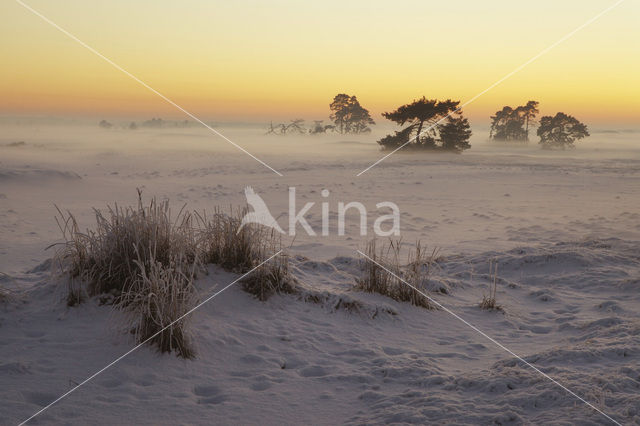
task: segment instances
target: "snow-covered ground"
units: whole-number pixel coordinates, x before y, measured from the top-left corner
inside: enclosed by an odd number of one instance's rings
[[[83,227],[92,226],[93,207],[135,203],[139,187],[147,197],[169,198],[177,210],[184,204],[195,210],[244,205],[243,187],[252,186],[286,229],[289,187],[296,187],[298,210],[305,202],[315,202],[306,218],[319,235],[322,225],[321,202],[330,203],[330,236],[309,236],[299,227],[296,239],[287,239],[293,271],[300,283],[301,293],[259,301],[233,286],[194,313],[192,323],[198,359],[186,361],[143,346],[32,420],[33,424],[185,424],[380,423],[385,422],[473,424],[564,423],[608,424],[606,418],[444,311],[431,311],[351,289],[361,265],[357,253],[372,236],[377,203],[391,200],[401,209],[401,233],[404,243],[422,242],[441,249],[442,257],[430,278],[432,297],[622,424],[640,423],[640,133],[595,133],[571,152],[544,152],[536,146],[512,147],[486,143],[483,133],[472,138],[473,148],[461,155],[398,153],[357,178],[357,174],[382,156],[374,142],[377,136],[263,136],[260,129],[230,127],[219,130],[284,175],[277,175],[203,129],[105,130],[87,126],[36,126],[3,126],[0,152],[0,286],[10,290],[10,299],[0,303],[0,423],[18,424],[135,345],[116,313],[94,301],[69,309],[47,268],[47,246],[59,240],[54,204],[74,212]],[[359,201],[367,206],[370,217],[367,237],[359,235],[357,216],[348,215],[346,236],[337,235],[337,203]],[[197,281],[203,298],[238,278],[213,266]],[[489,262],[498,263],[498,300],[503,312],[483,311],[477,306],[489,287]]]

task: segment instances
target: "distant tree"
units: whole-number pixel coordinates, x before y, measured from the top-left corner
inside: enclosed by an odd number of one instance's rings
[[[325,133],[329,130],[331,130],[335,129],[335,126],[331,125],[324,125],[323,122],[325,120],[314,120],[314,125],[309,131],[310,134],[321,134]]]
[[[537,134],[540,138],[540,144],[545,149],[562,148],[560,149],[573,148],[575,141],[589,136],[587,126],[579,121],[575,117],[559,112],[554,116],[545,116],[540,119],[540,126],[538,127]]]
[[[152,118],[151,120],[147,120],[140,124],[143,127],[159,128],[164,127],[165,123],[163,119],[159,118]]]
[[[494,116],[491,116],[492,124],[491,122],[490,139],[508,141],[517,140],[524,140],[525,138],[524,121],[522,116],[515,110],[509,106],[504,106],[502,110],[496,112]]]
[[[529,124],[535,120],[535,118],[539,112],[538,107],[540,102],[534,101],[528,101],[526,105],[517,107],[516,110],[525,120],[525,136],[527,143],[529,140]]]
[[[438,124],[441,144],[444,150],[455,151],[460,152],[466,149],[470,148],[469,140],[472,134],[468,120],[462,116],[458,117],[449,116],[444,124]]]
[[[113,124],[105,120],[101,120],[99,123],[99,126],[102,128],[109,129],[113,127]]]
[[[284,135],[290,132],[297,132],[303,134],[307,132],[304,126],[304,119],[295,119],[291,120],[289,124],[277,124],[274,126],[273,122],[270,122],[270,126],[265,134],[275,134]]]
[[[335,123],[335,127],[339,133],[361,133],[370,132],[369,125],[376,124],[371,117],[368,110],[362,107],[356,97],[345,94],[337,94],[330,105],[331,114],[330,119]]]
[[[372,119],[368,110],[362,107],[354,96],[353,98],[354,102],[351,108],[350,114],[347,123],[347,132],[356,134],[363,133],[367,133],[371,132],[369,125],[375,124],[374,120]]]
[[[272,121],[270,122],[270,126],[269,128],[265,134],[282,134],[281,130],[283,125],[276,125],[275,127]]]
[[[417,145],[423,145],[434,147],[434,137],[436,133],[436,129],[433,125],[439,120],[455,111],[460,101],[445,100],[447,101],[439,101],[435,99],[427,99],[423,97],[409,104],[403,105],[392,112],[386,112],[381,115],[386,118],[400,125],[407,123],[416,126],[416,134],[414,143]],[[426,135],[422,136],[422,131],[425,124],[430,125]]]
[[[138,127],[136,123],[135,122],[131,122],[128,127],[131,130],[136,130]]]
[[[392,112],[386,112],[381,115],[401,126],[409,122],[409,126],[383,138],[377,142],[385,149],[395,149],[404,145],[410,148],[447,150],[460,152],[470,147],[469,140],[471,133],[470,126],[467,119],[463,117],[461,112],[458,108],[459,101],[453,101],[449,99],[444,101],[422,98],[410,104],[403,105]],[[425,125],[429,126],[423,133]]]
[[[351,96],[344,94],[339,94],[334,97],[333,101],[330,105],[331,114],[330,119],[334,122],[339,133],[345,133],[346,124],[349,111],[351,103]]]
[[[302,134],[306,133],[307,131],[304,127],[304,120],[302,119],[293,119],[295,120],[291,120],[289,124],[285,126],[284,131],[285,134],[290,131],[294,131],[299,133]]]
[[[528,141],[529,124],[533,122],[536,116],[540,112],[537,108],[539,104],[537,101],[530,101],[524,106],[519,106],[514,109],[509,106],[504,106],[502,110],[496,112],[494,116],[491,116],[491,120],[490,138],[495,140],[514,141],[520,141],[524,142]]]

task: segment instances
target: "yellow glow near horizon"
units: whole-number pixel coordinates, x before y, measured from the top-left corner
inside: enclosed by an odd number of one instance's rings
[[[421,1],[379,2],[365,0],[309,2],[289,0],[217,2],[198,0],[180,1],[96,2],[80,1],[50,2],[31,0],[28,4],[196,115],[213,120],[262,120],[299,117],[320,119],[328,116],[328,104],[337,92],[354,93],[378,121],[380,113],[421,96],[458,99],[464,102],[614,2],[613,0],[514,2],[505,0],[484,2],[466,1],[432,3]],[[0,53],[4,59],[0,72],[0,114],[65,114],[184,117],[173,107],[13,1],[0,4]],[[628,0],[464,109],[472,119],[484,120],[503,105],[520,105],[531,99],[540,100],[543,115],[563,111],[588,121],[637,123],[640,106],[640,25],[640,3]]]

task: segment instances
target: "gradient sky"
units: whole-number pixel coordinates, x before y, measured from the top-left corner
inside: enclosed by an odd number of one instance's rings
[[[407,1],[327,0],[314,2],[293,0],[231,1],[186,0],[178,2],[165,0],[123,1],[59,1],[25,0],[28,4],[193,113],[207,120],[262,120],[292,118],[326,118],[329,103],[336,92],[354,93],[379,121],[380,113],[421,96],[459,99],[464,102],[608,6],[616,0],[548,1],[524,2],[508,0],[468,1]],[[108,117],[147,117],[184,118],[180,112],[12,0],[0,2],[0,114],[101,115]],[[464,109],[472,119],[483,120],[504,104],[521,105],[531,98],[540,101],[543,115],[561,110],[591,122],[640,123],[640,1],[628,0]]]

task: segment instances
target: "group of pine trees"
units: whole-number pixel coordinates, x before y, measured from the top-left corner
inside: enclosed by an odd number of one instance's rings
[[[389,112],[384,112],[381,116],[405,128],[379,139],[378,144],[385,150],[393,150],[405,147],[409,149],[454,151],[459,152],[470,148],[469,140],[472,134],[469,122],[462,114],[459,101],[430,99],[423,97]],[[530,129],[534,124],[538,124],[537,133],[542,147],[547,149],[558,148],[563,149],[573,147],[574,142],[589,135],[586,125],[569,115],[559,112],[554,116],[545,116],[537,123],[536,118],[539,113],[539,101],[528,101],[525,105],[514,108],[505,106],[491,117],[490,140],[528,143]],[[267,133],[284,134],[292,132],[316,134],[332,131],[342,134],[358,134],[371,132],[370,126],[375,124],[368,110],[361,105],[356,97],[343,93],[335,96],[330,106],[332,124],[326,126],[322,120],[314,122],[314,126],[307,130],[303,124],[304,120],[298,119],[286,124],[271,125]]]
[[[509,106],[504,106],[502,110],[496,112],[491,118],[490,138],[495,140],[514,141],[518,141],[529,142],[529,126],[534,120],[536,116],[539,112],[538,107],[539,103],[536,101],[529,101],[526,105],[513,108]]]
[[[539,104],[537,101],[529,101],[526,105],[513,108],[509,106],[505,106],[491,117],[490,139],[502,141],[512,141],[525,143],[529,141],[529,126],[535,123],[535,118],[539,112],[538,108]],[[587,127],[574,117],[558,111],[555,116],[542,116],[536,134],[540,137],[540,145],[546,149],[560,148],[561,149],[572,148],[575,141],[590,136]]]
[[[362,107],[356,97],[345,94],[339,94],[334,97],[333,101],[330,105],[330,109],[331,113],[330,118],[335,124],[335,130],[342,134],[346,134],[351,133],[355,134],[362,133],[367,133],[371,131],[369,125],[374,125],[375,123],[371,117],[368,110]]]

